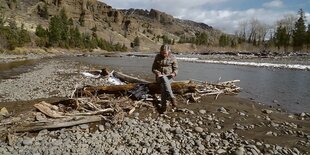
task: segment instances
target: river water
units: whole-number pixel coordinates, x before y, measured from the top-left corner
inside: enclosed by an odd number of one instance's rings
[[[237,84],[242,90],[239,96],[244,98],[248,98],[268,105],[277,106],[290,112],[310,112],[310,71],[303,70],[283,69],[278,68],[245,66],[220,64],[200,63],[183,61],[179,60],[179,73],[176,80],[183,80],[194,79],[196,80],[213,82],[224,81],[239,79],[241,82]],[[68,58],[78,61],[89,64],[97,65],[97,67],[102,68],[107,67],[111,69],[119,70],[125,73],[153,80],[154,78],[151,71],[151,66],[154,58],[144,57],[76,57],[74,58]]]
[[[251,99],[265,104],[270,105],[284,109],[290,112],[294,112],[298,113],[303,112],[310,112],[310,70],[299,70],[268,67],[261,67],[247,66],[203,63],[191,62],[179,60],[179,73],[176,80],[186,80],[193,79],[203,81],[213,82],[233,80],[238,79],[242,81],[236,84],[241,87],[242,91],[238,96]],[[131,75],[136,76],[150,80],[154,80],[154,77],[151,71],[151,67],[153,62],[153,57],[106,57],[102,56],[76,57],[70,56],[68,57],[62,57],[59,59],[65,59],[69,61],[76,61],[96,66],[96,68],[108,68],[111,70],[117,70]],[[36,59],[31,61],[16,62],[4,64],[0,64],[0,80],[3,79],[11,78],[23,72],[29,71],[38,61]]]

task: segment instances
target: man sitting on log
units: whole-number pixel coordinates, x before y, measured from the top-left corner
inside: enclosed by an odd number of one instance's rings
[[[170,100],[171,104],[172,104],[173,108],[176,108],[176,100],[174,95],[173,94],[171,86],[173,79],[177,74],[178,70],[178,66],[176,58],[171,54],[171,50],[170,46],[166,45],[162,45],[160,49],[160,53],[156,55],[152,67],[152,71],[156,76],[156,80],[158,84],[159,82],[161,89],[161,106],[159,111],[163,113],[164,112],[166,111],[167,107],[167,100]]]

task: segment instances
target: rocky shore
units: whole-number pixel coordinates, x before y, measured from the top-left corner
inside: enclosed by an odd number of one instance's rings
[[[0,154],[111,154],[115,155],[120,154],[189,154],[234,154],[238,155],[247,154],[251,155],[262,154],[310,154],[310,113],[294,114],[286,113],[279,109],[258,104],[246,99],[222,95],[216,100],[212,97],[204,97],[197,103],[188,103],[182,98],[178,97],[179,110],[173,112],[171,111],[164,115],[160,115],[153,109],[146,107],[141,107],[131,115],[125,118],[122,123],[114,124],[108,120],[93,124],[85,124],[73,127],[54,130],[42,130],[37,133],[16,133],[12,131],[8,134],[2,135],[0,142]],[[21,120],[35,111],[32,105],[39,100],[44,100],[44,98],[69,97],[77,85],[101,85],[108,82],[103,79],[91,79],[83,77],[79,72],[94,69],[90,66],[65,60],[50,59],[39,63],[32,71],[19,75],[16,79],[0,80],[0,109],[4,107],[10,112],[8,116],[0,116],[0,130],[5,127],[5,122],[12,118]],[[23,101],[28,103],[20,107],[16,106]]]

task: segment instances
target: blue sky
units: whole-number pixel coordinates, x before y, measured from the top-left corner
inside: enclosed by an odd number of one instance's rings
[[[152,8],[165,12],[172,15],[177,18],[186,19],[192,20],[198,22],[202,22],[220,30],[233,34],[238,28],[239,23],[253,19],[259,20],[263,23],[270,25],[275,25],[276,21],[283,19],[287,15],[297,15],[298,11],[301,7],[304,11],[307,19],[307,23],[310,23],[310,0],[100,0],[109,5],[110,5],[114,8],[127,8],[146,9],[148,10]]]

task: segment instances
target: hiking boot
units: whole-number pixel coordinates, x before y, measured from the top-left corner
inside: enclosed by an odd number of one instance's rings
[[[167,111],[167,107],[165,106],[163,106],[159,108],[158,111],[160,114],[165,114]]]
[[[167,110],[167,104],[165,103],[160,103],[158,106],[158,111],[160,114],[164,114]]]
[[[176,98],[171,98],[171,102],[172,108],[177,108],[177,103]]]

